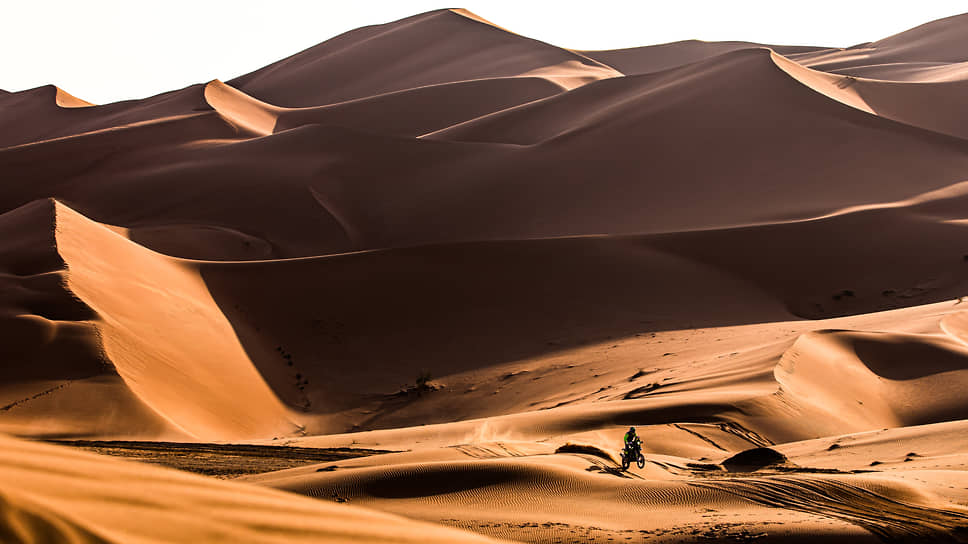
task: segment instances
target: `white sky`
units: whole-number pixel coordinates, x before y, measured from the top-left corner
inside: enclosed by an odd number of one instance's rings
[[[876,40],[929,21],[968,11],[965,1],[931,0],[887,2],[883,0],[812,0],[798,3],[775,0],[658,0],[581,2],[513,0],[465,0],[462,6],[419,0],[279,0],[259,2],[240,0],[171,0],[164,2],[139,0],[33,1],[0,0],[0,89],[15,91],[52,83],[85,100],[97,103],[144,97],[217,78],[225,80],[254,70],[353,28],[386,22],[441,7],[464,7],[512,31],[557,45],[579,49],[607,49],[663,43],[685,39],[740,40],[778,44],[844,46]]]

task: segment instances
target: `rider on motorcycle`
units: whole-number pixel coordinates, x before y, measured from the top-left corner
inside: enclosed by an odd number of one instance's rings
[[[641,450],[641,441],[638,436],[634,427],[630,427],[628,431],[624,436],[625,448],[628,450],[633,452],[637,455]]]

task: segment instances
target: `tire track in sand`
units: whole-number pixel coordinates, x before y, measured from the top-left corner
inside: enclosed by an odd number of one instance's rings
[[[774,477],[741,478],[690,482],[695,486],[718,490],[733,494],[762,505],[833,517],[862,527],[885,541],[898,542],[968,542],[968,512],[915,504],[904,500],[891,498],[839,479],[838,478]]]

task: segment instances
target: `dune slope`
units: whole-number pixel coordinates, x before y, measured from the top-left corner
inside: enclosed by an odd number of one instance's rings
[[[453,82],[522,75],[532,71],[565,64],[593,79],[621,75],[614,70],[582,55],[511,33],[459,10],[446,9],[430,12],[387,24],[366,27],[346,33],[293,56],[229,81],[230,85],[258,98],[282,106],[317,106],[406,89]]]
[[[798,62],[816,69],[841,73],[861,75],[878,79],[890,79],[897,74],[913,75],[925,68],[929,69],[968,61],[964,48],[964,29],[968,15],[962,14],[930,22],[881,40],[840,50],[806,52],[792,55]]]
[[[697,40],[687,40],[672,43],[616,50],[582,51],[583,55],[601,62],[618,70],[627,76],[658,72],[705,60],[712,57],[735,51],[746,49],[768,48],[782,54],[812,53],[826,49],[821,47],[766,45],[739,41],[709,42]]]
[[[416,522],[354,506],[327,504],[289,494],[96,456],[59,447],[0,437],[0,514],[0,536],[6,542],[66,542],[90,544],[169,542],[251,542],[256,543],[301,542],[497,542],[474,534]]]

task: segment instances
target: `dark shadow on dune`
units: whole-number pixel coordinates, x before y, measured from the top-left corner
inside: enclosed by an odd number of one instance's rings
[[[282,261],[202,264],[201,272],[215,301],[231,322],[246,351],[280,396],[294,405],[289,377],[273,383],[272,375],[299,374],[330,394],[320,396],[310,411],[321,413],[342,409],[368,395],[393,393],[424,369],[440,377],[652,331],[730,325],[789,319],[781,306],[752,287],[704,267],[650,249],[634,239],[606,238],[561,239],[441,245]],[[352,399],[343,384],[355,384],[357,397]]]
[[[788,461],[787,457],[781,453],[771,448],[763,447],[759,447],[746,450],[730,457],[722,462],[722,466],[729,472],[752,472],[764,468],[773,466],[786,464]]]
[[[567,443],[555,449],[555,454],[566,453],[571,453],[595,456],[612,463],[616,463],[616,462],[612,455],[595,445]]]
[[[919,219],[893,210],[857,213],[820,221],[770,226],[646,236],[566,238],[445,244],[294,260],[202,265],[202,276],[254,362],[285,402],[305,408],[307,403],[291,395],[293,379],[273,380],[281,365],[288,365],[328,393],[316,395],[307,411],[324,414],[363,404],[365,396],[392,394],[424,368],[441,377],[654,331],[738,325],[791,319],[787,308],[804,317],[825,318],[942,301],[962,287],[961,255],[949,256],[951,246],[963,236],[959,226]],[[902,296],[923,277],[944,278],[922,292]],[[333,379],[364,386],[353,399]],[[918,257],[905,266],[891,266],[897,251]],[[935,360],[934,355],[908,347],[909,357]],[[938,363],[940,370],[960,362],[943,353]],[[885,369],[885,377],[906,376],[904,369]],[[287,361],[277,355],[277,346],[293,353]],[[886,236],[871,240],[867,233],[879,229]],[[882,293],[885,287],[898,288],[890,297]]]
[[[381,498],[402,499],[465,492],[469,490],[510,483],[528,476],[526,471],[514,467],[479,465],[473,468],[455,467],[449,470],[446,465],[439,465],[434,467],[409,471],[396,472],[380,478],[367,481],[362,485],[363,494]]]
[[[939,215],[928,217],[922,214],[929,206],[924,204],[904,208],[863,210],[811,221],[785,222],[755,226],[653,235],[646,238],[653,247],[718,268],[762,288],[784,303],[791,313],[804,319],[825,319],[921,305],[957,298],[966,291],[966,265],[958,248],[963,245],[964,226],[944,219],[958,217],[961,196],[931,201],[930,208]]]
[[[0,542],[34,542],[38,541],[57,542],[82,542],[88,544],[109,544],[110,540],[99,535],[89,530],[76,520],[64,517],[43,507],[35,507],[30,510],[30,502],[25,505],[19,504],[0,494],[0,517],[3,521],[0,525]]]
[[[885,338],[876,340],[863,338],[854,338],[852,344],[855,352],[861,361],[873,372],[882,377],[894,380],[910,380],[951,371],[968,369],[968,356],[961,352],[949,350],[937,345],[912,339]]]

